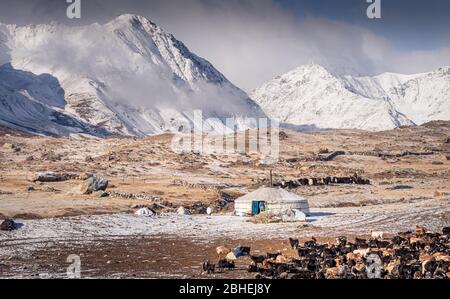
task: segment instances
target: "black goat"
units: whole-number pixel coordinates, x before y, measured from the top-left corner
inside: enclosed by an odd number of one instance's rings
[[[291,249],[296,249],[298,248],[300,243],[298,239],[295,239],[289,238],[290,246],[293,248]]]
[[[267,259],[275,259],[282,254],[279,252],[277,253],[267,253]]]
[[[235,269],[235,263],[231,261],[223,260],[219,260],[218,265],[217,263],[217,268],[222,270],[227,269],[232,270],[230,269]]]
[[[250,258],[253,262],[256,267],[258,264],[262,264],[264,261],[265,259],[266,261],[266,256],[254,256],[250,255]]]
[[[215,265],[213,264],[208,260],[203,263],[203,271],[208,274],[211,274],[215,272]]]

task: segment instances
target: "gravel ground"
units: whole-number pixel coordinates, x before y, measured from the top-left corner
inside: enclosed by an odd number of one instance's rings
[[[54,273],[49,277],[59,277],[65,273],[59,273],[66,263],[65,258],[72,253],[83,252],[87,263],[83,275],[97,277],[198,277],[200,263],[207,258],[214,258],[214,247],[225,244],[259,244],[259,247],[274,250],[287,250],[287,245],[282,242],[290,237],[305,238],[313,236],[321,238],[332,238],[340,235],[355,236],[367,236],[372,231],[382,231],[393,234],[402,231],[413,230],[416,225],[422,225],[433,231],[440,232],[444,226],[450,226],[450,207],[448,203],[436,200],[427,200],[407,203],[375,206],[343,208],[313,209],[306,223],[252,224],[247,219],[228,215],[202,216],[183,216],[169,214],[148,218],[125,214],[87,216],[19,221],[23,225],[17,232],[0,232],[0,277],[40,277],[38,273]],[[245,271],[237,271],[231,277],[246,277]],[[143,259],[151,262],[142,263]]]

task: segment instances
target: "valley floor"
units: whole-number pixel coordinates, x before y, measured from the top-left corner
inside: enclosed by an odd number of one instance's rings
[[[401,231],[406,231],[418,225],[426,226],[430,231],[440,232],[442,228],[450,223],[450,205],[434,200],[402,204],[390,204],[378,207],[346,208],[321,208],[312,210],[306,223],[252,224],[249,219],[227,215],[205,216],[201,215],[185,216],[166,214],[149,218],[126,214],[70,217],[20,221],[22,227],[17,232],[0,232],[0,277],[38,277],[46,274],[52,277],[64,277],[68,255],[78,255],[82,259],[82,277],[120,277],[124,278],[143,277],[151,278],[166,277],[203,277],[200,266],[206,259],[215,260],[215,248],[222,245],[235,246],[241,244],[251,246],[254,254],[281,251],[288,255],[292,253],[286,241],[291,237],[305,240],[312,237],[328,240],[343,235],[349,236],[368,237],[371,231],[381,231],[393,235]],[[240,270],[216,274],[219,277],[249,277],[244,268]]]
[[[206,259],[216,260],[214,248],[220,245],[249,245],[256,251],[289,251],[286,240],[290,237],[332,239],[341,235],[354,236],[366,236],[373,231],[383,231],[390,234],[415,229],[416,225],[426,226],[430,231],[440,232],[444,226],[450,226],[450,145],[445,143],[450,135],[450,122],[437,122],[418,127],[408,127],[386,132],[372,133],[357,131],[332,131],[309,133],[287,132],[282,141],[280,161],[274,165],[265,165],[258,154],[211,155],[177,154],[170,150],[171,135],[164,135],[139,139],[96,139],[80,136],[65,138],[33,137],[6,132],[0,134],[0,219],[12,217],[23,226],[12,232],[0,232],[0,277],[64,277],[68,255],[75,254],[81,257],[83,277],[201,277],[201,263]],[[349,185],[305,186],[290,190],[305,197],[311,206],[311,214],[306,223],[277,224],[253,224],[242,218],[231,216],[232,207],[218,211],[211,216],[200,215],[180,216],[172,212],[180,205],[192,209],[199,204],[206,206],[215,204],[224,193],[233,199],[268,183],[268,172],[273,169],[275,182],[332,176],[351,176],[355,174],[370,180],[371,185]],[[91,172],[110,181],[109,193],[116,195],[100,199],[98,194],[80,195],[79,186],[82,182],[77,180],[49,183],[33,183],[31,179],[38,170],[80,174]],[[168,209],[151,218],[139,217],[133,214],[139,206],[151,206],[155,204],[164,206]],[[324,153],[343,150],[345,154],[327,162],[318,160]],[[247,277],[245,271],[216,274],[220,277]]]

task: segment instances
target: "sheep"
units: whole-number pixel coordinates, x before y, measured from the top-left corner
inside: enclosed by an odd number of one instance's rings
[[[335,279],[337,278],[339,274],[339,269],[341,268],[337,267],[332,267],[334,268],[329,268],[326,270],[326,274],[325,275],[327,279]]]
[[[420,238],[425,236],[427,232],[426,228],[419,226],[417,226],[416,229],[416,237],[419,238]]]
[[[384,234],[386,233],[379,231],[374,231],[371,233],[371,237],[374,239],[384,239]]]
[[[362,272],[365,268],[366,266],[364,262],[362,261],[358,261],[354,267],[353,268],[358,272]]]
[[[446,254],[440,252],[438,253],[433,254],[433,256],[435,259],[437,261],[450,262],[450,256]]]
[[[360,256],[364,258],[366,258],[370,252],[370,251],[369,247],[368,249],[360,249],[353,251],[353,253]]]
[[[286,257],[282,255],[280,255],[276,258],[275,262],[279,264],[284,264],[290,262],[290,260]]]
[[[348,253],[346,256],[347,259],[350,260],[354,260],[356,261],[360,259],[360,255],[353,253]]]
[[[426,233],[425,229],[419,227],[416,235],[410,232],[398,235],[390,239],[382,240],[384,236],[379,234],[370,240],[356,239],[355,244],[346,241],[346,237],[340,237],[336,240],[337,244],[319,244],[315,239],[305,242],[304,246],[300,246],[298,240],[289,239],[292,248],[297,250],[299,258],[295,259],[290,259],[280,253],[268,253],[260,256],[248,255],[252,263],[247,270],[251,273],[259,273],[259,277],[269,278],[310,279],[335,278],[368,279],[367,260],[370,254],[376,254],[381,260],[382,267],[380,270],[381,278],[388,279],[423,279],[432,278],[441,279],[450,278],[449,266],[450,262],[449,237],[438,234]],[[248,250],[239,247],[238,253],[241,255]],[[210,266],[206,265],[204,269],[208,270]],[[222,265],[218,264],[217,268],[221,269]],[[234,251],[228,253],[234,256]]]
[[[237,257],[233,254],[235,253],[231,252],[227,254],[225,258],[226,260],[231,261],[237,260]]]
[[[385,269],[388,273],[392,273],[396,267],[398,267],[401,263],[400,264],[400,259],[394,259],[396,260],[392,260],[385,268]]]
[[[276,262],[268,259],[267,259],[263,261],[262,264],[263,269],[269,270],[270,269],[274,269],[276,266],[277,265]]]
[[[231,249],[228,248],[224,246],[220,246],[216,248],[216,252],[219,258],[226,256],[231,252]]]
[[[409,239],[410,244],[419,243],[422,241],[422,238],[412,237]]]

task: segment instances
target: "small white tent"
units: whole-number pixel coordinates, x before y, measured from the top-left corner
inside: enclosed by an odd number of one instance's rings
[[[236,215],[244,216],[247,215],[256,215],[262,212],[268,212],[274,214],[281,214],[290,210],[299,210],[304,213],[309,213],[309,205],[306,199],[296,194],[292,193],[280,188],[268,188],[264,187],[237,199],[235,202],[235,211]]]

